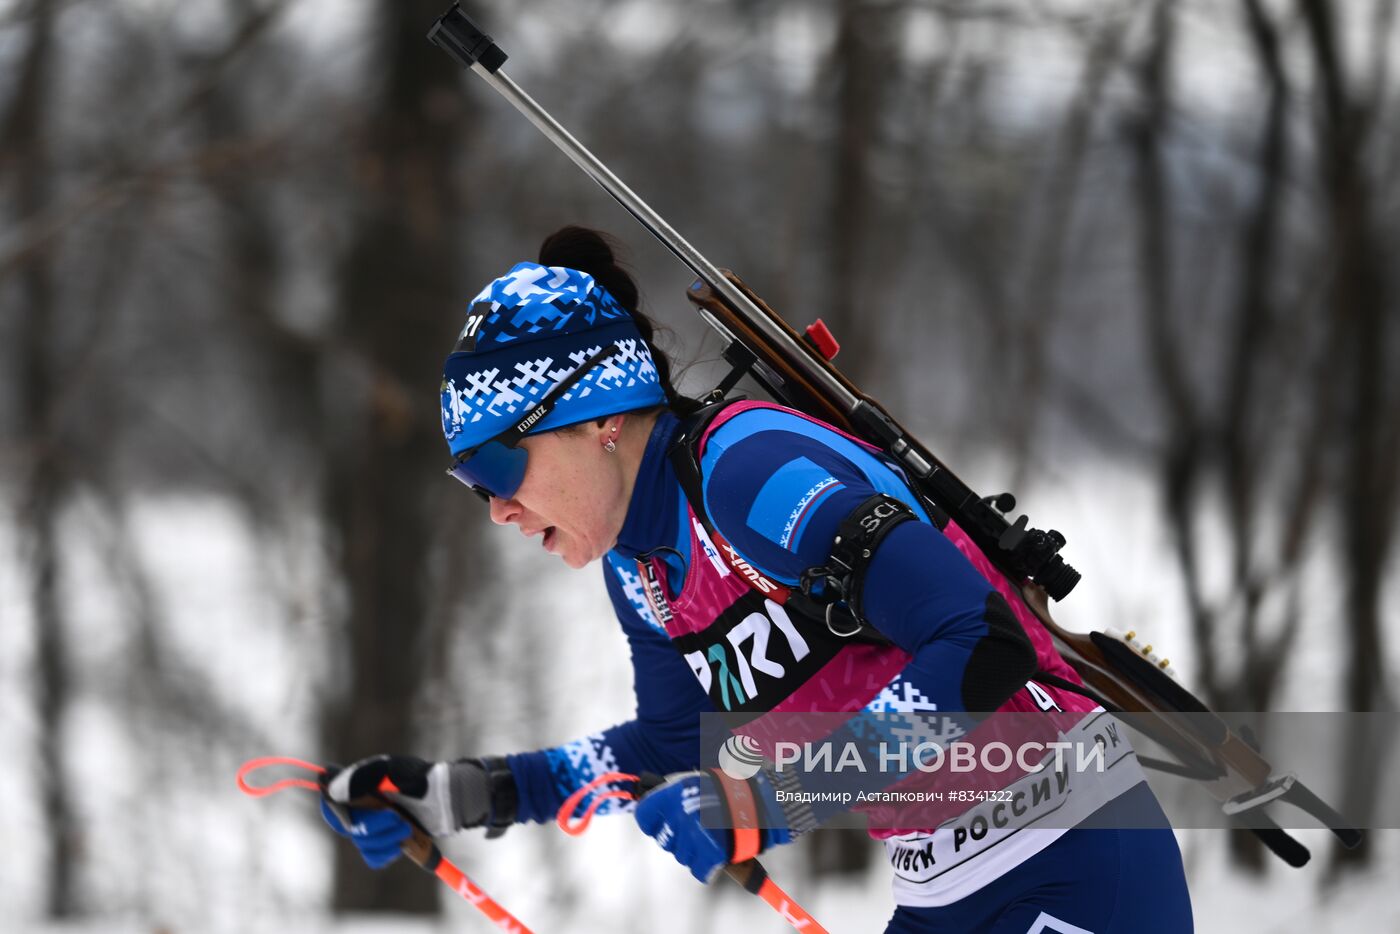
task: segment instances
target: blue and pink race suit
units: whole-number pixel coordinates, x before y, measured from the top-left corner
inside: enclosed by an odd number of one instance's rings
[[[869,809],[871,835],[884,840],[898,909],[890,930],[914,930],[952,923],[958,930],[1190,930],[1190,914],[1176,846],[1169,830],[1080,830],[1085,826],[1116,827],[1114,808],[1158,811],[1125,735],[1086,697],[1026,678],[1026,667],[1008,663],[1029,639],[1038,671],[1079,682],[1016,590],[954,522],[937,526],[896,469],[869,446],[801,413],[767,403],[738,402],[711,418],[695,446],[701,470],[704,517],[688,501],[666,452],[682,427],[669,412],[659,418],[646,448],[622,532],[604,564],[608,590],[631,647],[637,704],[636,719],[564,745],[508,758],[520,793],[518,820],[548,820],[571,791],[605,771],[670,773],[699,766],[699,717],[710,710],[743,715],[745,732],[763,738],[766,724],[790,723],[792,714],[946,713],[995,708],[1000,714],[1062,711],[1057,728],[1113,738],[1104,772],[1055,777],[1009,773],[1000,797],[917,815]],[[843,639],[786,599],[805,569],[826,563],[838,524],[877,492],[910,505],[919,521],[901,523],[881,542],[866,571],[862,612],[880,640]],[[1109,860],[1120,870],[1150,850],[1154,863],[1135,867],[1180,884],[1175,909],[1132,918],[1123,906],[1084,894],[1068,906],[1054,900],[1093,883],[1092,864]],[[614,799],[602,811],[629,807]]]

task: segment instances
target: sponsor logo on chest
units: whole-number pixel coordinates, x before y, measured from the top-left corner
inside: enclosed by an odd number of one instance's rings
[[[779,590],[779,586],[765,576],[746,560],[726,541],[721,538],[720,542],[723,558],[735,572],[746,579],[759,591],[766,594],[773,593]]]
[[[693,528],[700,545],[701,549],[722,578],[730,575],[730,570],[698,518],[692,518]]]

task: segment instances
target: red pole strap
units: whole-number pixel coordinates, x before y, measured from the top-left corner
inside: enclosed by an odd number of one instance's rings
[[[639,781],[638,776],[619,772],[607,772],[584,785],[567,798],[557,814],[558,825],[567,833],[577,836],[587,829],[598,807],[606,800],[612,798],[634,799],[638,796],[633,789]],[[530,930],[475,884],[458,867],[441,857],[432,872],[445,884],[479,910],[499,928],[512,934],[533,934]],[[320,776],[327,772],[323,766],[289,757],[262,757],[245,762],[237,771],[236,782],[241,792],[254,797],[263,797],[287,788],[301,788],[321,793],[319,781],[302,778],[284,778],[264,786],[251,785],[247,779],[252,773],[263,768],[279,765],[302,769]],[[756,894],[766,902],[797,930],[810,934],[828,934],[823,927],[774,883],[766,875]],[[583,815],[575,820],[573,816],[580,803],[591,793],[593,798]],[[634,787],[622,789],[603,787],[613,782],[624,783]],[[394,791],[391,784],[380,791]],[[750,823],[749,831],[757,836]],[[748,806],[754,806],[750,795]]]
[[[733,826],[734,850],[730,860],[734,863],[742,863],[757,856],[761,847],[761,835],[759,830],[758,805],[752,787],[748,781],[733,778],[719,769],[712,769],[711,773],[716,781],[727,804]]]
[[[750,857],[727,867],[729,873],[739,884],[760,897],[797,930],[809,934],[829,934],[816,920],[774,883],[753,856],[758,850],[757,803],[747,783],[728,781],[721,771],[715,770],[723,792],[727,796],[736,825],[736,849],[750,852]],[[598,807],[609,798],[634,799],[640,797],[635,790],[640,781],[639,776],[618,772],[607,772],[581,786],[566,799],[557,814],[557,822],[560,828],[571,835],[580,835],[587,829]],[[595,796],[581,818],[573,821],[573,815],[584,798],[591,793]],[[633,787],[625,789],[603,788],[612,782],[627,783]],[[749,886],[758,879],[753,873],[761,873],[763,881],[756,890]]]
[[[430,847],[430,852],[437,855],[437,864],[430,871],[454,891],[478,909],[500,929],[515,934],[533,934],[529,929],[475,884],[457,867],[440,855],[435,847]],[[248,761],[237,771],[236,780],[239,789],[250,796],[263,797],[287,788],[302,788],[322,793],[319,782],[302,778],[285,778],[265,786],[252,786],[247,779],[252,772],[269,766],[280,765],[307,770],[319,776],[327,772],[324,767],[297,759],[282,757],[264,757]],[[379,786],[381,792],[398,790],[391,783]],[[411,858],[408,847],[413,841],[411,836],[402,849]]]
[[[269,766],[282,765],[304,769],[321,776],[327,771],[324,767],[298,759],[285,757],[263,757],[248,761],[239,768],[236,777],[236,784],[242,792],[253,797],[263,797],[290,787],[305,788],[319,793],[321,789],[317,781],[298,778],[285,778],[265,786],[253,786],[248,783],[247,778],[252,772]]]
[[[611,798],[634,799],[638,796],[633,789],[611,789],[603,790],[603,786],[613,782],[622,782],[635,785],[640,780],[638,776],[627,773],[615,772],[607,772],[580,787],[565,800],[557,813],[556,819],[559,826],[565,833],[576,836],[582,834],[588,827],[597,809],[605,801]],[[581,801],[591,793],[595,794],[589,806],[580,818],[573,820],[573,815]]]

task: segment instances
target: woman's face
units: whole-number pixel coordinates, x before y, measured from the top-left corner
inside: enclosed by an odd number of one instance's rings
[[[581,568],[606,553],[615,543],[627,513],[636,466],[628,473],[622,449],[610,454],[602,447],[608,438],[617,438],[621,417],[613,416],[601,427],[590,421],[576,430],[555,431],[523,438],[519,444],[530,454],[524,478],[514,497],[508,499],[490,498],[491,519],[500,525],[515,524],[526,537],[542,536],[542,546],[573,568]]]

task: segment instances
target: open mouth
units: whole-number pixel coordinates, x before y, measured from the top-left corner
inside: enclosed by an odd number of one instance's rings
[[[547,551],[552,551],[552,546],[556,536],[556,527],[550,526],[545,531],[542,540],[542,547]]]

